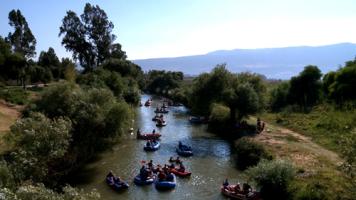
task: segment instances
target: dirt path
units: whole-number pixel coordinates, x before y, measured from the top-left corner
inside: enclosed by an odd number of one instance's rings
[[[0,99],[0,152],[4,151],[6,148],[4,145],[2,138],[4,134],[8,132],[10,130],[10,126],[20,117],[20,112],[23,108],[23,106],[15,106],[11,105]]]
[[[323,165],[332,166],[338,166],[342,164],[342,160],[339,155],[332,151],[328,150],[312,141],[311,138],[305,136],[301,134],[283,127],[277,126],[266,122],[266,127],[264,131],[252,138],[256,141],[263,144],[278,157],[282,158],[286,158],[292,160],[296,165],[304,168],[313,169],[316,167],[323,167]]]

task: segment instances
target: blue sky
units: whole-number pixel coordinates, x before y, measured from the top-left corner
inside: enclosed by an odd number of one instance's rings
[[[20,9],[27,20],[31,29],[37,40],[37,56],[40,51],[53,47],[59,57],[72,56],[61,45],[61,40],[58,36],[61,21],[65,15],[67,10],[74,10],[78,15],[82,13],[85,3],[97,4],[106,12],[109,18],[115,24],[114,32],[118,37],[116,41],[120,43],[130,59],[161,57],[172,57],[186,55],[204,54],[211,51],[223,49],[281,47],[290,46],[309,45],[313,46],[343,42],[351,42],[356,43],[356,0],[346,0],[331,1],[323,0],[205,0],[116,0],[94,1],[68,0],[57,1],[39,0],[3,0],[0,7],[0,35],[4,37],[12,30],[8,23],[8,13],[13,9]]]

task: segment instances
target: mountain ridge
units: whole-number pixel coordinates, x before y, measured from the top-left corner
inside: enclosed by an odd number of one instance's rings
[[[186,74],[195,75],[205,72],[209,72],[216,64],[226,63],[229,70],[233,72],[240,72],[247,71],[262,74],[269,78],[280,79],[287,79],[297,74],[307,65],[317,65],[323,73],[336,69],[347,61],[354,59],[356,52],[356,43],[345,43],[317,46],[298,46],[286,47],[268,48],[246,49],[218,50],[199,55],[195,55],[175,57],[155,58],[141,59],[133,60],[133,62],[141,66],[144,71],[155,69],[160,70],[181,71]]]

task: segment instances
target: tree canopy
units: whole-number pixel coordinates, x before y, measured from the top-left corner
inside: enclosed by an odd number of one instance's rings
[[[79,17],[74,11],[68,11],[66,16],[63,18],[59,36],[63,35],[62,45],[64,45],[67,50],[73,52],[73,58],[79,61],[82,66],[85,70],[90,71],[96,66],[98,66],[104,62],[104,60],[112,56],[119,59],[125,59],[126,55],[124,51],[121,50],[121,45],[117,43],[113,44],[116,37],[115,35],[111,33],[114,27],[113,23],[108,18],[107,14],[99,6],[95,6],[87,3],[84,8],[83,14]]]
[[[36,52],[35,53],[36,40],[30,29],[26,20],[24,16],[22,15],[20,10],[12,10],[9,14],[9,25],[13,27],[14,28],[14,32],[13,33],[9,33],[7,39],[9,41],[13,48],[14,52],[20,53],[22,55],[27,58],[31,58],[31,57],[35,56]]]

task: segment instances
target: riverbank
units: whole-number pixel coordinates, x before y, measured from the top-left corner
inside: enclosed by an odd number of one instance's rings
[[[20,117],[20,113],[23,108],[23,106],[8,104],[10,103],[3,101],[5,100],[0,99],[0,154],[10,149],[9,148],[4,142],[3,136],[10,130],[11,124],[12,126],[19,117]]]
[[[355,193],[351,179],[340,169],[343,159],[336,153],[314,142],[313,138],[274,123],[269,123],[272,117],[272,114],[264,114],[262,119],[267,121],[265,130],[261,133],[250,138],[262,145],[277,158],[289,160],[297,167],[297,176],[293,185],[295,192],[300,193],[306,190],[322,194],[328,198],[326,199],[354,199]],[[255,122],[256,118],[251,118],[251,123]]]

